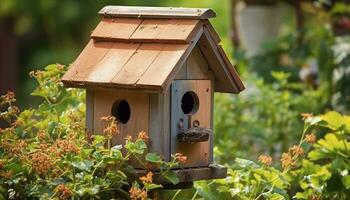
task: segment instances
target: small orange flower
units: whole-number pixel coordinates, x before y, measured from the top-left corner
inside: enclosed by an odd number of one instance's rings
[[[305,141],[310,144],[314,144],[316,142],[316,138],[315,134],[312,133],[305,136]]]
[[[185,163],[187,159],[187,156],[185,156],[181,153],[176,153],[175,156],[175,160],[176,160],[181,163]]]
[[[258,161],[263,164],[266,165],[271,165],[272,161],[272,157],[270,156],[265,155],[261,155],[258,157]]]
[[[302,119],[305,120],[309,118],[313,117],[313,114],[311,113],[301,113]]]
[[[117,124],[115,117],[111,116],[107,116],[109,117],[101,117],[101,119],[102,121],[107,123],[107,124],[103,131],[104,135],[112,137],[118,134],[119,132]]]
[[[56,189],[58,193],[59,194],[61,199],[68,199],[72,196],[72,192],[71,191],[68,187],[63,184],[59,184],[61,185],[58,185]]]
[[[154,173],[150,172],[145,176],[143,176],[139,178],[143,183],[144,184],[148,183],[152,183],[153,181],[153,174]]]
[[[292,157],[289,153],[283,153],[282,156],[281,161],[283,170],[284,169],[285,169],[289,167],[292,167],[294,164],[295,163]]]
[[[141,131],[140,133],[139,131],[138,138],[139,139],[140,139],[144,141],[148,141],[149,138],[146,132],[145,131]]]
[[[299,147],[301,146],[295,145],[288,150],[294,155],[299,156],[303,154],[304,152],[303,148]]]
[[[141,189],[137,187],[135,187],[133,185],[129,191],[131,200],[139,200],[137,199],[146,200],[147,198],[147,191]]]
[[[127,135],[125,138],[125,140],[130,141],[132,140],[132,136],[131,135]]]
[[[31,157],[31,163],[32,167],[37,174],[39,175],[43,175],[47,173],[48,171],[52,169],[54,165],[52,160],[51,157],[46,154],[36,151],[38,152],[33,153]]]
[[[37,132],[37,136],[39,140],[44,140],[46,136],[46,132],[47,131],[41,130]]]

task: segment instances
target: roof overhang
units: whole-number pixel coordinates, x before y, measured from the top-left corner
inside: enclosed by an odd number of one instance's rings
[[[95,88],[121,88],[142,90],[148,92],[162,92],[167,89],[196,45],[197,45],[206,59],[215,77],[215,82],[214,86],[216,92],[237,93],[245,89],[235,69],[230,62],[222,48],[219,44],[220,39],[208,20],[178,19],[159,19],[113,18],[112,20],[108,19],[103,19],[93,32],[90,41],[62,78],[62,82],[66,85],[72,87]]]

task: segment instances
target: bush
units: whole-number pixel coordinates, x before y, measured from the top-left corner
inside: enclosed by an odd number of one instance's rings
[[[161,161],[159,156],[153,153],[145,154],[148,135],[144,132],[139,133],[139,138],[127,138],[125,145],[111,146],[111,139],[118,131],[115,118],[106,116],[102,118],[106,126],[103,133],[92,135],[85,133],[85,91],[77,89],[65,89],[59,79],[67,67],[60,65],[49,65],[42,71],[32,72],[31,76],[35,78],[39,85],[32,94],[45,100],[36,108],[31,108],[20,112],[15,105],[15,95],[11,91],[1,97],[0,106],[7,106],[6,110],[0,113],[0,117],[8,122],[10,127],[0,130],[0,199],[86,199],[95,198],[104,199],[118,197],[129,199],[146,199],[149,191],[163,186],[153,183],[153,173],[149,172],[136,181],[127,177],[135,177],[136,173],[134,168],[128,164],[129,158],[134,158],[143,164],[159,170],[163,176],[174,184],[178,182],[176,175],[168,169],[178,166],[178,161],[182,161],[186,158],[178,154],[168,163]],[[128,183],[133,181],[132,186]]]
[[[215,180],[208,183],[207,181],[197,183],[196,188],[199,194],[207,199],[234,199],[290,199],[290,197],[298,199],[341,199],[345,200],[350,198],[350,176],[349,172],[350,166],[350,116],[343,116],[336,112],[332,111],[323,115],[313,116],[310,114],[303,114],[305,122],[300,142],[292,146],[280,157],[281,167],[277,168],[271,166],[272,158],[266,155],[259,156],[259,164],[248,160],[237,158],[229,171],[229,176],[223,180]]]
[[[215,94],[215,101],[214,117],[215,129],[215,158],[220,163],[232,163],[236,157],[242,157],[254,160],[259,153],[265,153],[275,157],[287,150],[290,145],[297,141],[299,137],[297,133],[303,130],[303,124],[299,117],[300,113],[307,112],[318,113],[322,107],[322,99],[320,93],[300,83],[292,83],[288,82],[289,74],[281,72],[273,72],[272,74],[275,79],[275,83],[266,83],[260,78],[251,75],[246,79],[246,91],[239,95]]]

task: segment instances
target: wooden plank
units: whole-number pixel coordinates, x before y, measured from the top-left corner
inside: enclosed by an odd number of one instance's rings
[[[136,83],[141,77],[160,53],[163,49],[165,46],[165,44],[142,44],[128,61],[117,74],[113,79],[111,82],[113,83],[120,84],[136,84]]]
[[[215,75],[215,92],[240,93],[239,92],[239,90],[231,76],[231,75],[226,66],[226,65],[221,56],[217,46],[213,40],[211,39],[210,35],[206,29],[204,29],[204,33],[200,39],[198,43],[198,45],[200,49],[211,69]]]
[[[111,47],[112,47],[113,43],[109,42],[95,42],[91,39],[84,49],[78,57],[73,63],[70,67],[69,69],[64,75],[61,80],[65,83],[75,82],[78,86],[79,82],[85,82],[88,75],[93,68],[108,52]]]
[[[94,119],[94,90],[92,89],[87,89],[86,92],[86,124],[87,134],[93,134],[94,128],[93,129]]]
[[[88,75],[86,79],[86,81],[95,83],[104,84],[109,84],[122,67],[124,66],[133,55],[140,45],[141,44],[129,43],[113,43],[113,45],[108,52],[103,58],[103,59],[94,66],[93,67]]]
[[[161,94],[150,94],[150,107],[149,120],[150,118],[149,131],[150,140],[149,147],[149,152],[154,152],[158,153],[164,160],[163,143],[164,137],[161,130],[162,130],[162,123],[158,123],[162,121],[163,121],[162,114]]]
[[[125,6],[106,6],[99,11],[99,15],[110,17],[116,17],[139,18],[171,18],[194,19],[206,19],[215,17],[216,15],[214,11],[210,9],[206,8],[184,8],[162,7],[147,7]]]
[[[194,168],[174,169],[170,171],[172,171],[176,174],[179,179],[179,183],[183,183],[201,180],[221,179],[227,177],[227,168],[223,166],[213,164],[207,167]],[[155,183],[164,185],[171,184],[171,182],[163,177],[160,173],[161,172],[154,171],[154,177],[153,175],[154,181]],[[137,170],[137,171],[136,175],[132,175],[129,177],[129,181],[139,180],[137,179],[142,176],[143,176],[149,172],[145,170]]]
[[[224,50],[221,45],[218,45],[218,49],[222,58],[224,61],[228,70],[230,73],[239,91],[239,92],[244,90],[245,88],[235,68],[231,63],[229,59],[224,51]]]
[[[142,21],[142,19],[138,19],[132,18],[134,19],[126,18],[103,18],[99,24],[97,26],[91,35],[91,38],[96,39],[113,39],[128,40],[139,25]]]
[[[180,119],[183,119],[183,124],[184,128],[191,128],[194,121],[198,121],[200,123],[199,127],[206,128],[211,128],[211,119],[212,115],[211,110],[211,95],[212,91],[211,86],[211,80],[177,80],[173,82],[171,92],[171,146],[171,154],[182,153],[187,156],[187,163],[180,165],[183,167],[191,167],[208,166],[210,162],[210,141],[193,143],[193,144],[178,142],[177,137],[180,128],[179,125]],[[189,91],[194,92],[198,97],[199,102],[198,109],[195,113],[187,114],[183,112],[181,107],[183,95]]]
[[[203,20],[204,27],[207,29],[211,36],[213,40],[216,44],[219,44],[221,41],[219,34],[218,34],[212,25],[209,20]]]
[[[193,20],[171,19],[145,19],[135,31],[130,38],[131,41],[138,42],[163,42],[186,43],[190,42],[195,32],[198,28],[199,24],[200,24],[198,20]]]
[[[182,44],[173,44],[171,45],[167,45],[160,53],[157,57],[137,83],[137,84],[141,85],[156,86],[162,86],[168,76],[175,67],[184,54],[188,47],[188,45]]]
[[[171,132],[170,134],[171,128],[170,129],[171,123],[171,113],[170,109],[171,105],[171,91],[169,87],[162,95],[162,104],[163,108],[162,113],[163,111],[162,118],[164,123],[162,125],[162,131],[164,139],[163,142],[164,143],[163,148],[164,155],[166,155],[168,156],[164,158],[167,159],[169,162],[171,159],[171,153],[170,149],[171,141]]]
[[[202,54],[197,46],[196,46],[191,53],[187,60],[187,79],[209,79],[209,67],[207,63]]]

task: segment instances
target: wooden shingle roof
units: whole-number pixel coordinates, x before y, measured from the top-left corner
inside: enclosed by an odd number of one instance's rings
[[[167,88],[172,80],[195,46],[198,45],[215,75],[215,91],[222,92],[239,93],[244,87],[236,71],[219,45],[220,39],[206,18],[215,16],[214,12],[208,9],[162,8],[107,6],[99,12],[104,16],[92,33],[90,41],[62,78],[63,84],[73,87],[101,87],[124,88],[141,89],[153,92],[160,92]]]

